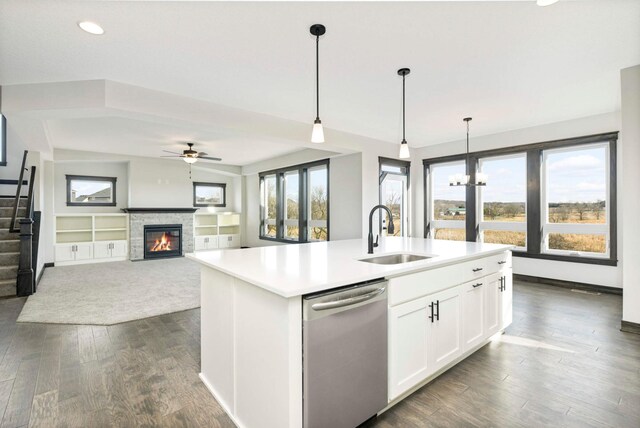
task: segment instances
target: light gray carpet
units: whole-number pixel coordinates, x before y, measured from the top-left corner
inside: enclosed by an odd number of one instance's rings
[[[22,322],[45,323],[108,325],[160,315],[200,307],[200,272],[198,263],[185,258],[132,262],[128,261],[46,268],[36,294],[29,297],[17,321]]]

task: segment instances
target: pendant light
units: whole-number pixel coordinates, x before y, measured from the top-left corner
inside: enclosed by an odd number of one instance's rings
[[[402,76],[402,117],[403,137],[400,145],[399,154],[399,158],[406,159],[410,157],[410,153],[408,144],[405,138],[405,78],[410,72],[410,68],[402,68],[397,71],[398,75]]]
[[[473,119],[470,117],[462,119],[466,124],[466,175],[459,174],[453,175],[449,177],[449,182],[450,186],[486,186],[489,177],[485,174],[480,172],[476,173],[476,181],[472,182],[470,179],[470,171],[469,148],[469,122]]]
[[[321,121],[319,117],[319,37],[324,34],[325,34],[326,30],[325,26],[321,24],[315,24],[310,27],[310,33],[316,37],[316,112],[316,116],[313,127],[311,139],[311,143],[325,143],[323,129]]]

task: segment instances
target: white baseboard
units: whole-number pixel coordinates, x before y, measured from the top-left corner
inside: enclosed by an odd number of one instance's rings
[[[239,428],[246,428],[236,418],[234,414],[220,397],[220,396],[215,390],[203,373],[199,373],[199,376],[204,385],[205,385],[214,398],[223,409],[230,418],[235,425]]]

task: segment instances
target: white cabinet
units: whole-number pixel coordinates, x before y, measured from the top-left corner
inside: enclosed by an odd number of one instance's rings
[[[218,248],[218,236],[209,235],[205,236],[195,236],[195,251],[207,250],[216,249]]]
[[[501,317],[500,322],[500,330],[501,330],[509,326],[512,322],[513,315],[512,313],[513,291],[513,287],[512,268],[506,268],[501,272],[502,276],[502,284],[500,304]]]
[[[55,216],[55,262],[61,265],[66,265],[96,262],[105,262],[125,259],[128,253],[128,230],[129,218],[127,214],[104,213],[102,214],[68,214]]]
[[[432,373],[440,369],[459,356],[462,352],[462,287],[458,286],[434,294],[427,297],[433,308],[434,314],[433,318],[429,319],[427,335],[428,352],[429,372]]]
[[[490,337],[496,333],[501,329],[502,305],[501,298],[502,300],[502,273],[490,275],[485,281],[484,289],[485,297],[485,317],[486,335]]]
[[[194,251],[213,250],[211,249],[240,248],[240,213],[215,213],[204,212],[195,214],[194,223]]]
[[[235,234],[231,235],[221,235],[219,236],[219,240],[218,242],[219,248],[239,248],[240,246],[240,235],[238,234]]]
[[[427,298],[422,298],[390,308],[389,315],[389,398],[393,399],[422,381],[428,374],[428,354],[427,333],[429,318],[431,313],[430,302]]]
[[[512,316],[512,274],[510,252],[456,265],[389,279],[389,400],[392,401],[418,385],[468,352],[472,352],[486,343],[487,339],[510,324]]]
[[[485,289],[488,285],[485,279],[481,279],[473,281],[462,286],[462,304],[463,324],[462,328],[463,332],[463,346],[465,351],[473,348],[478,345],[484,340],[486,331],[485,322]]]
[[[55,247],[55,262],[66,262],[88,260],[92,259],[93,255],[92,243],[79,243],[77,244],[57,244]]]
[[[127,253],[127,241],[106,241],[102,242],[94,242],[94,259],[118,258],[125,257]]]

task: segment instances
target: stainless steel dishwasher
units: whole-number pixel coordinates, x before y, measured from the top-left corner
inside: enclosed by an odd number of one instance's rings
[[[303,415],[305,428],[353,428],[374,416],[387,405],[387,281],[377,280],[303,297]]]

